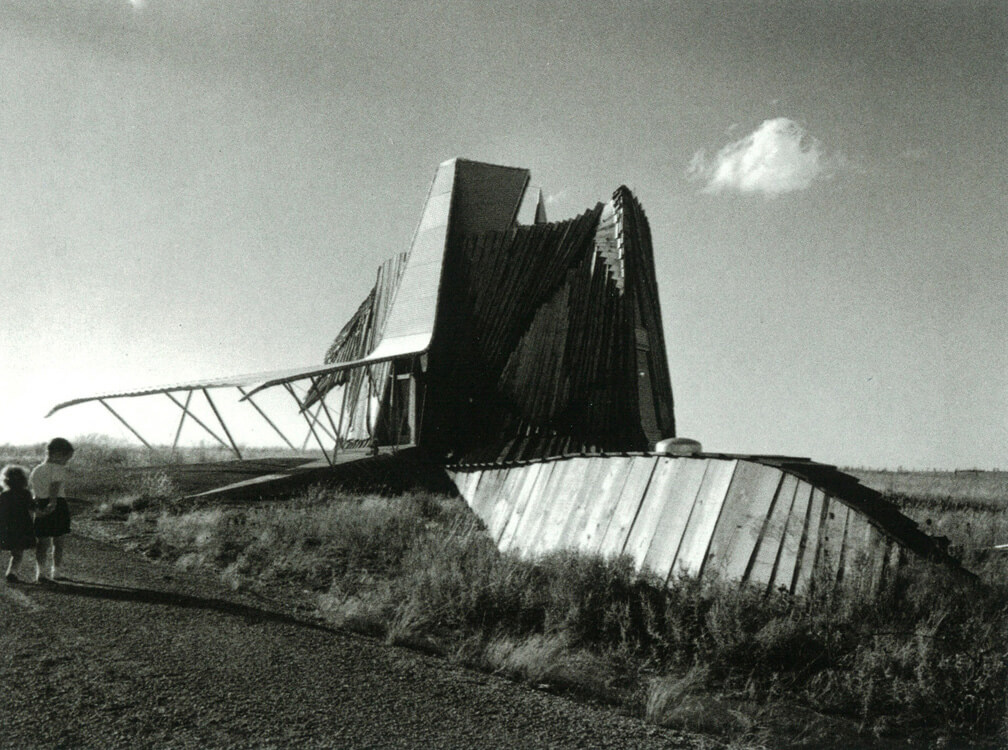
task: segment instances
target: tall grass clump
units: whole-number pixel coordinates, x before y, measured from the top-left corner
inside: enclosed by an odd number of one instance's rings
[[[248,508],[196,510],[180,514],[164,513],[157,519],[156,552],[174,558],[184,557],[187,564],[206,564],[225,568],[232,574],[266,583],[285,582],[318,591],[326,590],[336,582],[351,587],[356,580],[395,575],[414,541],[423,534],[430,519],[442,513],[440,505],[423,496],[402,501],[376,496],[361,497],[343,494],[327,497],[309,493],[291,504],[272,504]]]

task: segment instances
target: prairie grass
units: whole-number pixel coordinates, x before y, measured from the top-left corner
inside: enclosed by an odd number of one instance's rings
[[[122,506],[132,530],[149,529],[143,548],[152,556],[214,571],[233,586],[261,587],[309,601],[320,618],[387,640],[441,654],[454,661],[610,703],[662,725],[712,734],[728,742],[742,737],[772,747],[871,746],[875,741],[996,748],[1008,741],[1005,700],[1008,681],[1008,556],[989,549],[1008,531],[1008,505],[974,493],[958,500],[892,497],[935,534],[945,534],[981,580],[969,582],[922,564],[906,566],[871,600],[855,590],[816,589],[807,598],[759,591],[732,583],[679,578],[666,585],[637,575],[628,559],[609,560],[559,553],[531,560],[500,554],[461,499],[418,492],[389,497],[315,488],[292,501],[189,510],[169,500]]]
[[[560,553],[530,561],[499,553],[459,499],[415,494],[394,497],[358,496],[317,491],[290,504],[160,513],[150,552],[190,565],[210,566],[231,581],[290,587],[313,593],[318,614],[338,624],[540,685],[547,685],[619,705],[660,724],[729,737],[767,731],[768,706],[783,701],[847,719],[870,735],[957,732],[957,737],[987,737],[1004,730],[1008,610],[1005,589],[962,580],[927,567],[909,565],[872,601],[851,591],[824,590],[804,599],[721,582],[682,578],[665,587],[635,574],[629,559],[606,560]]]
[[[982,507],[1002,509],[1008,506],[1008,471],[959,470],[955,471],[900,471],[864,469],[846,469],[846,471],[859,478],[862,483],[898,502],[935,508],[975,508]]]

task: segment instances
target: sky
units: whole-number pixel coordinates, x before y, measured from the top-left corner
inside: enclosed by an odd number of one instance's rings
[[[0,237],[7,265],[0,303],[0,444],[97,433],[130,437],[97,403],[43,417],[54,403],[89,393],[321,362],[327,345],[370,289],[378,263],[409,246],[435,167],[452,156],[529,168],[555,221],[575,216],[625,184],[638,196],[650,220],[679,434],[697,439],[710,451],[800,455],[843,466],[930,468],[1008,468],[1008,2],[888,2],[356,3],[159,0],[0,3]],[[141,417],[149,440],[171,444],[179,410]],[[258,442],[262,433],[251,427],[238,441]],[[189,425],[183,443],[206,438]]]

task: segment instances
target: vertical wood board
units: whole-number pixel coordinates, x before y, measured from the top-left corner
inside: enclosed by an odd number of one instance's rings
[[[551,477],[557,466],[557,462],[552,461],[543,464],[539,475],[529,489],[527,499],[523,505],[521,513],[512,531],[509,527],[505,529],[504,536],[510,535],[506,543],[502,537],[501,551],[507,551],[525,554],[527,540],[535,533],[542,521],[546,496],[543,488],[549,485]]]
[[[610,516],[608,526],[602,538],[598,553],[607,558],[617,557],[622,554],[627,537],[649,483],[656,464],[656,459],[651,457],[632,457],[631,467],[619,498]]]
[[[820,540],[819,553],[816,560],[814,575],[817,581],[824,585],[831,585],[836,582],[842,563],[842,552],[848,516],[848,507],[832,497],[828,497],[825,506],[826,510],[822,527],[820,533]]]
[[[484,524],[488,524],[491,513],[497,498],[497,493],[506,476],[506,470],[499,468],[484,470],[469,504],[473,511]]]
[[[684,468],[685,459],[669,457],[659,457],[654,459],[654,470],[646,491],[642,498],[635,518],[629,530],[623,552],[634,560],[635,567],[640,570],[655,533],[657,523],[661,516],[666,504],[670,502],[668,491],[678,473]]]
[[[525,467],[511,467],[504,469],[506,476],[497,491],[497,498],[491,510],[490,517],[486,524],[491,535],[495,540],[499,538],[513,512],[519,497],[519,490],[523,480],[527,474]]]
[[[581,479],[577,498],[574,509],[563,529],[557,542],[558,548],[576,550],[580,548],[580,540],[582,536],[590,514],[595,505],[602,504],[604,499],[599,493],[601,483],[608,472],[607,459],[595,457],[575,459],[584,463],[584,473]]]
[[[471,504],[481,478],[483,473],[483,470],[473,470],[469,471],[455,472],[456,481],[456,485],[462,497],[466,500],[467,504]]]
[[[739,463],[726,497],[723,509],[712,538],[704,573],[729,580],[742,580],[763,526],[766,516],[782,478],[782,473],[779,469],[742,459]]]
[[[693,507],[669,576],[682,575],[698,576],[702,573],[712,537],[739,462],[735,460],[708,459],[709,464]]]
[[[516,531],[524,516],[525,511],[537,485],[543,474],[551,469],[552,464],[534,463],[524,467],[524,480],[519,490],[519,494],[514,508],[496,541],[499,551],[508,551],[511,547]]]
[[[660,477],[656,474],[652,481],[649,495],[653,490],[663,497],[662,510],[654,526],[654,532],[640,566],[666,580],[679,550],[686,527],[711,462],[707,459],[677,458],[681,468],[674,474],[667,473]]]
[[[576,544],[577,548],[587,554],[594,554],[598,553],[612,516],[618,503],[625,485],[632,471],[634,459],[620,456],[596,459],[606,469],[600,481],[596,499],[587,515],[583,531]]]
[[[760,538],[755,548],[750,566],[744,580],[754,583],[770,585],[780,555],[783,540],[794,502],[798,479],[794,475],[785,474],[766,518]]]
[[[574,513],[584,480],[589,459],[585,458],[571,458],[560,461],[552,476],[547,492],[548,501],[543,522],[535,537],[527,540],[527,548],[532,555],[547,554],[556,551],[564,528]]]
[[[871,537],[870,533],[871,527],[866,518],[861,512],[853,508],[849,508],[842,563],[843,577],[844,582],[865,591],[870,590],[872,576],[870,547]]]
[[[889,539],[874,526],[870,526],[869,533],[869,544],[871,559],[871,589],[873,593],[879,591],[884,580],[886,565],[886,561],[889,549]]]
[[[796,485],[794,500],[787,522],[781,546],[780,554],[771,584],[772,588],[782,588],[786,591],[791,592],[801,543],[809,518],[809,505],[813,488],[809,483],[799,480]]]
[[[827,507],[825,492],[815,487],[812,492],[808,515],[808,522],[800,548],[793,586],[792,593],[803,594],[807,591],[813,576],[819,552],[821,537],[821,531]]]

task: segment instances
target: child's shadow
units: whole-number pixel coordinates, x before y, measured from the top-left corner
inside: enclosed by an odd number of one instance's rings
[[[58,593],[120,601],[128,601],[169,606],[216,611],[245,618],[251,622],[273,622],[333,632],[338,632],[335,628],[282,613],[222,599],[209,598],[168,591],[128,587],[63,578],[45,585],[47,589]]]

